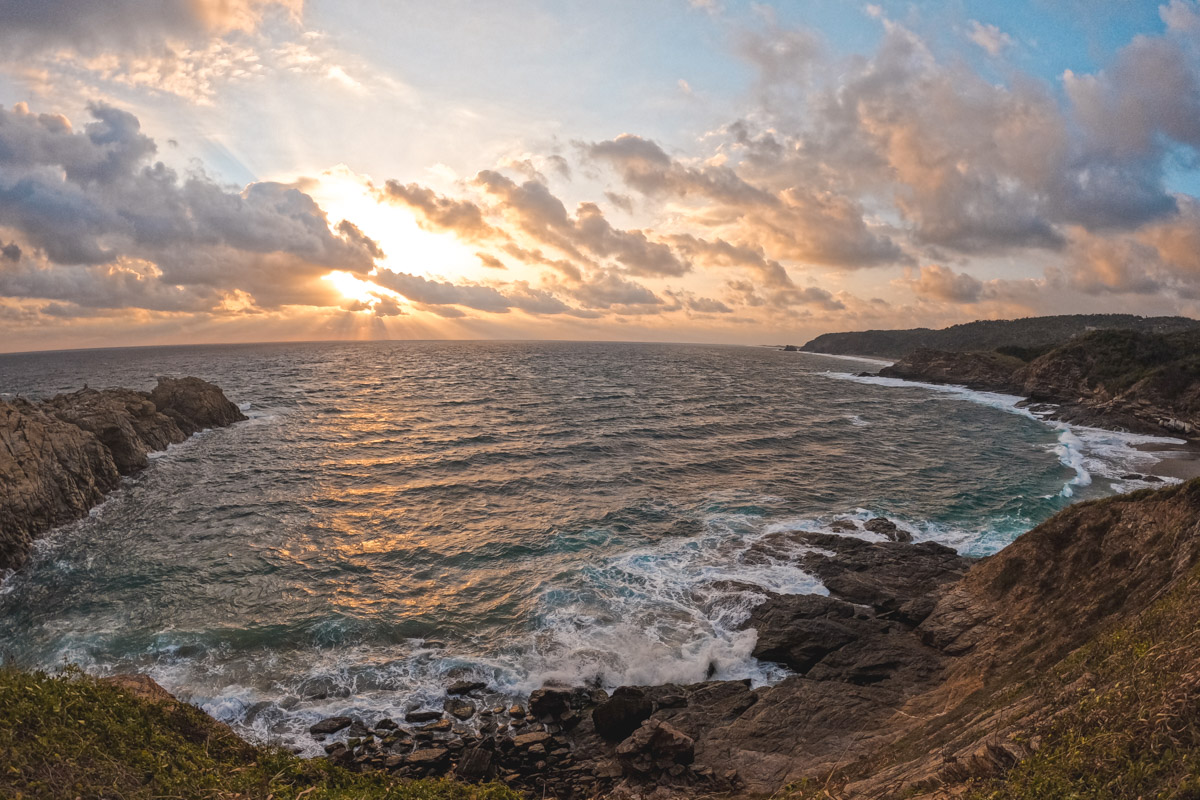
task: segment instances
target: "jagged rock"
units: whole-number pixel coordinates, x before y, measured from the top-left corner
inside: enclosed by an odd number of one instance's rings
[[[467,695],[487,688],[487,683],[478,681],[467,681],[458,681],[450,685],[447,689],[448,695]]]
[[[244,418],[218,387],[197,378],[159,380],[159,399],[172,404],[167,410],[155,403],[153,395],[125,389],[85,390],[58,396],[38,405],[18,398],[11,402],[0,401],[0,571],[17,568],[25,562],[34,537],[51,528],[81,517],[119,483],[119,477],[147,466],[147,454],[183,440],[198,428],[226,425]]]
[[[396,722],[389,718],[382,718],[374,726],[376,730],[393,731],[399,727]]]
[[[911,533],[898,527],[895,523],[885,518],[880,517],[869,520],[863,526],[865,530],[882,535],[891,541],[902,543],[909,543],[913,541]]]
[[[664,770],[676,765],[688,765],[694,761],[695,742],[693,738],[667,723],[660,720],[653,719],[645,722],[632,734],[617,746],[616,755],[622,766],[630,773],[645,774],[655,770]]]
[[[345,716],[337,716],[323,719],[308,728],[311,735],[321,735],[334,733],[350,726],[353,722],[352,718]]]
[[[425,725],[419,729],[421,732],[430,733],[445,733],[453,730],[453,723],[448,719],[440,719],[430,724]]]
[[[427,769],[439,766],[449,760],[450,751],[444,748],[430,748],[432,749],[417,750],[407,755],[405,762],[405,766],[415,767],[423,769]]]
[[[531,694],[529,700],[529,711],[531,715],[540,719],[548,720],[556,718],[570,709],[572,695],[570,691],[554,689],[538,689]]]
[[[531,747],[534,745],[544,745],[552,740],[552,736],[547,732],[537,731],[515,736],[512,741],[513,745],[518,749],[523,749]]]
[[[490,750],[480,747],[475,747],[464,751],[455,769],[455,773],[459,778],[469,781],[482,781],[490,779],[494,775],[493,754]]]
[[[405,721],[409,723],[422,723],[440,719],[442,718],[444,712],[433,710],[427,710],[423,711],[417,710],[406,712]]]
[[[49,413],[94,434],[110,452],[120,473],[129,474],[146,467],[149,462],[148,453],[164,450],[171,444],[184,441],[187,436],[174,420],[157,410],[155,404],[143,393],[125,389],[107,389],[103,391],[85,388],[76,392],[58,395],[43,403],[43,408]]]
[[[911,544],[895,542],[867,542],[860,539],[820,533],[790,534],[794,541],[832,552],[833,556],[818,552],[807,553],[799,559],[800,565],[821,579],[831,595],[853,603],[872,606],[878,614],[914,625],[919,624],[932,610],[945,586],[962,577],[972,562],[952,549],[934,542]]]
[[[49,414],[27,401],[18,399],[11,402],[0,401],[0,498],[0,572],[21,566],[25,561],[35,536],[44,531],[82,516],[119,483],[119,474],[110,452],[93,434]]]
[[[149,398],[160,412],[174,420],[186,436],[204,429],[226,426],[246,419],[237,406],[228,400],[218,386],[194,377],[174,378],[159,378],[156,387],[149,393]]]
[[[466,720],[475,715],[476,707],[473,703],[460,699],[453,698],[446,701],[445,706],[445,710],[455,717],[461,720]]]
[[[630,687],[621,687],[616,689],[610,699],[596,706],[592,713],[592,719],[596,731],[601,737],[613,741],[619,741],[627,737],[641,725],[654,712],[654,704],[641,689]]]

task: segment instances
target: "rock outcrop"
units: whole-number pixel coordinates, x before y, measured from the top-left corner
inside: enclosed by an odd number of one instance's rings
[[[754,656],[786,665],[795,673],[774,685],[755,688],[747,681],[711,681],[690,685],[620,687],[609,697],[599,690],[550,688],[537,692],[534,712],[498,706],[479,712],[485,723],[476,730],[416,728],[408,732],[378,725],[370,738],[326,745],[332,759],[353,768],[387,770],[411,777],[452,774],[471,781],[492,778],[544,797],[766,795],[790,784],[822,786],[817,798],[959,798],[968,783],[1002,777],[1039,751],[1041,726],[1093,691],[1086,675],[1055,695],[1040,689],[1047,674],[1062,674],[1083,645],[1111,646],[1105,632],[1133,620],[1190,577],[1200,586],[1200,480],[1185,485],[1072,506],[1026,534],[995,556],[975,562],[937,544],[866,540],[860,536],[810,532],[772,534],[755,545],[762,558],[791,557],[825,581],[830,596],[768,595],[745,623],[759,632]],[[1191,676],[1200,651],[1196,605],[1190,595],[1182,605],[1187,642],[1169,642]]]
[[[119,483],[120,476],[138,471],[148,465],[148,454],[182,441],[201,429],[226,426],[246,418],[217,386],[196,378],[161,378],[152,393],[123,389],[84,389],[35,404],[22,399],[0,403],[0,572],[21,567],[36,536],[49,529],[81,517]]]
[[[905,358],[920,349],[962,352],[980,352],[1008,349],[1025,352],[1022,358],[1030,358],[1093,331],[1122,329],[1151,334],[1168,334],[1200,328],[1200,322],[1186,317],[1144,317],[1128,314],[1092,314],[1036,317],[1010,320],[981,320],[940,329],[876,330],[822,334],[802,346],[803,351],[897,359]]]
[[[1127,330],[1099,331],[1075,339],[1027,362],[996,352],[945,352],[921,349],[878,372],[882,376],[925,382],[963,385],[972,389],[1026,396],[1033,402],[1057,404],[1045,412],[1052,418],[1082,424],[1137,432],[1192,437],[1200,430],[1200,334],[1195,329],[1164,335]]]

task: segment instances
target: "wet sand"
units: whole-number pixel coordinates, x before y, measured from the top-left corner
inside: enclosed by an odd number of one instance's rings
[[[1150,474],[1165,478],[1174,478],[1186,481],[1200,476],[1200,442],[1190,441],[1182,444],[1148,443],[1136,445],[1136,449],[1156,455],[1160,460],[1146,470]]]

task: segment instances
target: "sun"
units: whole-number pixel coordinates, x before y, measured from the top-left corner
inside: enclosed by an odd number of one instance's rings
[[[322,279],[330,282],[333,286],[345,299],[360,302],[366,305],[370,305],[377,301],[380,294],[386,294],[390,295],[394,293],[363,280],[346,271],[336,270],[322,277]]]

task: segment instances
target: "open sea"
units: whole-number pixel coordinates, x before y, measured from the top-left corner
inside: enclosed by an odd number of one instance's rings
[[[306,727],[322,717],[346,713],[370,720],[441,702],[447,683],[470,676],[487,681],[501,699],[519,698],[547,682],[607,686],[747,678],[759,684],[779,680],[784,671],[750,658],[756,633],[739,628],[763,592],[824,592],[820,582],[785,561],[767,562],[747,552],[756,539],[773,531],[822,529],[836,519],[887,516],[922,540],[937,540],[972,555],[987,555],[1070,503],[1148,485],[1119,476],[1148,470],[1155,458],[1132,445],[1160,440],[1048,423],[1015,406],[1017,398],[861,376],[885,363],[748,347],[600,343],[374,342],[138,348],[0,356],[0,393],[42,397],[91,385],[150,389],[159,375],[194,375],[216,382],[251,420],[172,446],[86,518],[42,538],[29,565],[0,584],[0,655],[25,665],[53,668],[69,661],[95,673],[141,671],[253,738],[318,753]]]

